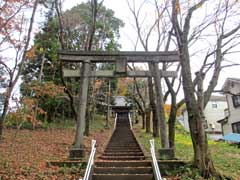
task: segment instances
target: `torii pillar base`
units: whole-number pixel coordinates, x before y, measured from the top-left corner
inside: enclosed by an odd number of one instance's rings
[[[78,148],[72,147],[69,151],[69,159],[72,160],[83,159],[85,156],[85,148],[84,147]]]

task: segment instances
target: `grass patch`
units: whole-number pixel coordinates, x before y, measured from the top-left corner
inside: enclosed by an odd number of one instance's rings
[[[71,129],[75,128],[76,123],[74,119],[54,119],[54,121],[50,122],[50,123],[46,121],[42,122],[42,124],[37,126],[35,129]],[[90,130],[97,131],[104,129],[106,124],[106,119],[105,115],[99,114],[95,114],[94,120],[92,121],[90,121]],[[21,127],[20,129],[26,129],[33,130],[32,125],[30,122],[24,122]],[[17,125],[16,124],[12,124],[7,121],[5,123],[5,127],[11,129],[16,129],[17,127]],[[113,118],[111,118],[109,124],[109,128],[111,128],[113,124]]]
[[[218,142],[209,140],[209,148],[211,152],[211,155],[213,159],[215,167],[220,173],[235,180],[240,180],[240,149],[235,146],[228,144],[224,142]],[[175,153],[177,158],[186,161],[192,161],[194,153],[193,150],[191,138],[189,134],[178,125],[177,124],[176,131],[175,144],[176,148]],[[140,143],[149,156],[150,145],[149,140],[153,138],[151,134],[146,134],[144,129],[143,131],[140,126],[136,125],[134,129],[136,135]],[[182,167],[182,179],[199,179],[195,169],[188,165],[187,167]],[[155,148],[156,150],[160,148],[160,138],[155,138]]]
[[[42,128],[47,129],[70,129],[75,127],[75,121],[73,119],[69,120],[68,119],[66,120],[55,120],[55,121],[51,123],[45,122],[42,124]]]
[[[94,120],[90,120],[90,131],[92,131],[96,132],[101,130],[105,128],[106,122],[106,120],[105,115],[99,114],[95,114]],[[76,124],[74,120],[55,120],[54,122],[46,124],[46,128],[59,129],[63,129],[74,128]],[[112,127],[113,122],[112,124],[111,118],[109,125],[109,127]]]
[[[90,130],[98,131],[102,131],[101,130],[106,128],[106,119],[105,115],[97,114],[96,114],[93,122],[92,120],[90,123]],[[113,118],[110,118],[109,124],[109,128],[111,128],[113,125]]]
[[[213,142],[209,144],[211,152],[212,157],[214,162],[214,164],[217,170],[227,176],[237,180],[238,179],[239,180],[240,178],[240,149],[235,146],[228,144],[224,142]]]

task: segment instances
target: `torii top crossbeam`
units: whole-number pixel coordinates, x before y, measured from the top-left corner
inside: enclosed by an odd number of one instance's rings
[[[110,52],[90,51],[76,51],[62,50],[58,52],[59,58],[61,61],[72,62],[83,62],[87,60],[92,62],[93,63],[110,62],[114,62],[120,60],[128,62],[140,62],[144,63],[153,62],[174,62],[179,61],[179,56],[177,51],[159,52],[153,52],[133,51],[126,51]]]

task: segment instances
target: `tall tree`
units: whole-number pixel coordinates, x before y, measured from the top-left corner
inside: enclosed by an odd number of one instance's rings
[[[177,101],[177,95],[179,92],[181,85],[181,77],[180,75],[180,80],[178,83],[178,85],[176,85],[176,80],[175,76],[171,81],[170,78],[166,77],[164,79],[166,84],[168,88],[168,90],[165,94],[164,97],[164,101],[165,103],[167,99],[169,94],[171,95],[171,105],[170,112],[168,120],[168,131],[169,147],[174,149],[175,151],[175,126],[176,122],[177,114],[178,109],[183,105],[184,101],[184,99],[183,99],[178,102]],[[170,44],[172,36],[173,28],[172,28],[167,39],[166,45],[165,47],[165,51],[168,51]],[[169,68],[168,66],[172,67],[171,66],[171,63],[170,65],[167,63],[163,63],[163,70],[167,70]],[[180,70],[180,64],[178,63],[176,70],[176,72],[179,72]],[[178,86],[175,88],[173,87]]]
[[[14,88],[23,70],[29,45],[31,39],[31,35],[33,27],[34,20],[39,1],[35,0],[32,4],[27,1],[17,1],[5,2],[2,7],[1,14],[1,19],[3,19],[0,26],[1,30],[0,32],[2,36],[0,41],[1,47],[5,47],[4,46],[13,48],[15,50],[16,54],[14,58],[14,65],[13,67],[7,63],[6,57],[1,56],[0,65],[6,70],[8,78],[8,83],[4,93],[5,96],[4,101],[3,109],[0,113],[0,138],[2,137],[3,131],[3,123],[8,111],[10,98],[12,94]],[[29,20],[28,28],[26,30],[24,24],[28,18],[24,16],[23,10],[27,7],[31,7],[32,14]],[[15,32],[15,36],[11,34]],[[21,18],[19,20],[19,14]]]
[[[93,49],[97,50],[101,49],[102,50],[116,47],[117,43],[113,43],[118,33],[119,27],[124,24],[118,19],[113,16],[114,14],[112,10],[108,10],[104,7],[99,5],[97,0],[93,0],[86,4],[82,4],[82,6],[78,6],[78,8],[82,7],[81,11],[73,7],[70,19],[66,19],[67,15],[63,17],[58,9],[58,16],[60,28],[60,40],[62,49],[74,49],[70,47],[75,44],[75,49],[83,50],[89,50]],[[77,130],[75,136],[74,144],[74,148],[83,149],[83,132],[85,128],[85,121],[86,109],[87,94],[88,94],[84,88],[89,87],[89,79],[84,77],[90,70],[90,62],[84,62],[81,68],[83,75],[81,79],[81,85],[84,86],[80,89],[79,106],[79,110],[77,116]],[[72,13],[80,12],[80,14],[85,11],[91,9],[87,14],[86,12],[79,23],[79,17],[75,18],[76,22],[73,24],[69,23],[74,17]],[[80,32],[86,33],[86,37],[82,37]],[[83,39],[77,39],[76,36],[71,37],[70,35],[79,35],[77,36]],[[64,85],[66,84],[62,76],[62,78]],[[109,26],[105,23],[110,23]],[[111,27],[107,30],[106,27]],[[108,14],[105,12],[111,12]],[[66,33],[72,33],[69,35]],[[71,27],[74,25],[76,27]],[[101,44],[103,46],[98,46]],[[110,46],[106,46],[109,44]],[[66,29],[63,28],[66,27]]]
[[[69,102],[72,111],[72,115],[76,118],[77,110],[75,109],[76,105],[76,97],[80,89],[78,82],[79,78],[66,79],[62,77],[60,66],[62,66],[58,60],[57,52],[60,48],[64,49],[83,50],[90,47],[88,44],[90,41],[85,40],[91,33],[90,32],[92,12],[91,3],[89,2],[80,4],[65,12],[62,12],[62,1],[57,0],[52,4],[48,4],[49,10],[46,15],[46,21],[43,25],[41,31],[37,33],[34,39],[34,46],[32,47],[35,56],[33,58],[29,58],[25,64],[25,68],[23,78],[22,93],[23,95],[30,92],[24,92],[24,86],[28,86],[33,80],[39,79],[39,74],[41,74],[42,82],[53,81],[56,85],[65,84],[65,91],[68,97],[63,100]],[[119,28],[123,26],[123,22],[114,16],[114,12],[112,10],[108,9],[103,6],[99,6],[98,9],[99,13],[96,17],[96,31],[93,33],[92,42],[93,49],[102,50],[109,50],[118,49],[119,45],[117,41],[119,34]],[[72,64],[68,67],[77,69],[79,68],[79,64]],[[43,69],[42,73],[39,72]]]
[[[190,132],[193,144],[194,152],[194,163],[199,169],[204,177],[207,178],[216,174],[208,147],[208,143],[204,127],[204,113],[203,111],[213,91],[217,84],[220,72],[224,66],[223,64],[224,58],[240,41],[236,42],[236,38],[240,38],[237,34],[240,28],[239,22],[229,28],[227,25],[227,20],[233,22],[238,14],[239,2],[235,1],[219,1],[211,5],[213,8],[210,14],[205,16],[202,21],[198,21],[198,23],[194,28],[191,21],[195,12],[203,7],[207,3],[211,3],[206,0],[202,0],[188,4],[186,8],[186,4],[180,4],[180,1],[172,0],[172,21],[179,50],[183,87],[190,128]],[[193,80],[192,73],[192,67],[190,62],[191,58],[190,53],[190,48],[192,43],[197,41],[204,37],[204,32],[212,32],[212,28],[215,33],[215,43],[211,44],[203,60],[203,64],[196,74],[196,81]],[[206,90],[203,89],[203,81],[206,80],[206,75],[211,68],[213,71],[209,79],[209,84]],[[194,89],[197,84],[197,90]]]
[[[165,16],[166,8],[167,4],[163,3],[165,5],[163,9],[159,9],[160,5],[159,5],[158,1],[154,0],[152,3],[155,5],[153,7],[157,14],[157,16],[151,25],[146,27],[143,26],[145,18],[145,16],[143,22],[141,22],[141,11],[145,4],[151,4],[151,2],[145,1],[140,1],[140,4],[138,8],[136,6],[136,1],[132,0],[132,6],[129,0],[128,2],[128,6],[134,18],[134,22],[138,37],[140,43],[145,51],[150,51],[150,41],[152,45],[151,37],[155,36],[157,40],[154,41],[155,45],[155,51],[159,51],[162,46],[166,40],[167,35],[167,31],[169,27],[163,18]],[[165,119],[163,95],[162,88],[161,79],[159,71],[159,67],[158,63],[148,63],[149,70],[153,73],[153,78],[148,78],[149,93],[150,105],[153,112],[153,125],[154,123],[153,130],[154,130],[153,135],[155,136],[159,136],[159,126],[160,128],[161,140],[161,144],[163,148],[169,147],[169,141],[168,143],[166,124]],[[153,84],[152,79],[154,79],[154,87]],[[155,89],[155,94],[153,93]],[[154,102],[156,98],[156,103]]]

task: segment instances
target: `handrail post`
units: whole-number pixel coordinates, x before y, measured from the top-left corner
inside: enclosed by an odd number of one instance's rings
[[[116,112],[115,114],[114,127],[113,131],[115,131],[117,122],[117,118],[118,114]]]
[[[131,118],[130,113],[128,113],[128,117],[130,126],[130,129],[132,129],[132,122]]]
[[[80,178],[79,180],[88,180],[94,163],[94,158],[96,150],[95,144],[96,146],[96,140],[92,140],[91,147],[92,145],[91,151],[88,162],[87,166],[83,179]]]
[[[157,161],[155,153],[155,149],[154,145],[155,147],[154,143],[154,139],[150,140],[150,142],[151,148],[150,146],[151,155],[153,163],[153,169],[156,180],[165,180],[165,178],[162,178],[161,175]]]

